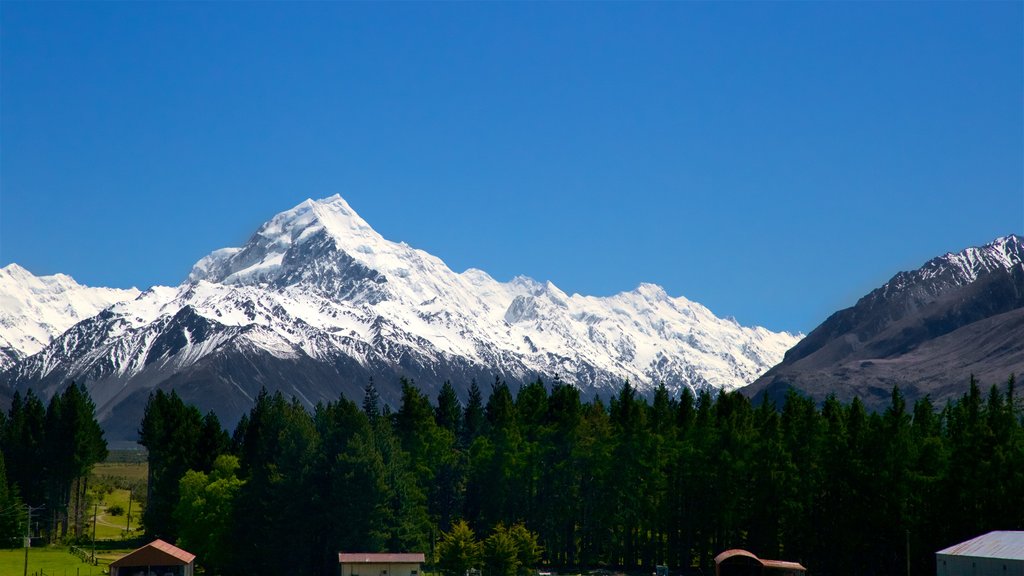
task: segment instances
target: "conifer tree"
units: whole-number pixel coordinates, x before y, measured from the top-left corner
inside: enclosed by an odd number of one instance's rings
[[[364,395],[362,407],[364,412],[371,421],[374,420],[381,415],[380,396],[375,384],[372,375],[364,389]]]
[[[23,397],[16,389],[13,397],[5,432],[3,436],[3,450],[6,460],[10,483],[17,487],[23,501],[29,505],[36,506],[44,504],[46,483],[39,480],[43,477],[47,457],[44,448],[44,438],[46,411],[40,399],[29,389]]]
[[[197,408],[184,403],[174,390],[169,394],[158,390],[149,397],[139,429],[139,443],[148,449],[148,463],[147,504],[142,519],[147,535],[174,541],[178,536],[177,524],[173,514],[179,498],[179,480],[188,470],[199,468],[196,462],[197,448],[202,427],[202,418]]]
[[[438,566],[446,576],[464,576],[469,570],[480,566],[483,551],[481,543],[477,540],[473,531],[464,520],[459,520],[452,525],[451,529],[442,533],[438,547]]]
[[[442,386],[441,390],[438,395],[437,406],[435,414],[437,425],[448,431],[456,438],[460,437],[462,425],[462,407],[459,401],[455,390],[450,381],[446,380]]]
[[[3,452],[0,450],[0,548],[5,548],[19,541],[19,537],[24,537],[23,524],[23,506],[17,492],[17,487],[7,481],[7,472]]]
[[[482,393],[475,379],[473,379],[468,394],[468,398],[464,413],[462,434],[461,439],[462,446],[467,447],[483,432],[485,419]]]

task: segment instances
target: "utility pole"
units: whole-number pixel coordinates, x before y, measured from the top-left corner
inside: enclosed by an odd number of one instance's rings
[[[128,506],[126,522],[126,533],[130,534],[131,530],[130,526],[131,520],[131,509],[132,505],[133,491],[134,487],[130,486]]]
[[[97,523],[98,503],[94,503],[93,533],[92,534],[92,551],[91,562],[94,566],[96,563],[96,527]]]
[[[24,555],[24,576],[28,576],[28,552],[31,542],[31,534],[30,530],[31,526],[31,521],[33,513],[43,508],[44,506],[31,507],[31,506],[27,504],[25,505],[26,511],[26,533],[24,541],[25,554]]]
[[[910,546],[910,533],[909,529],[906,529],[906,560],[907,576],[911,576],[911,569]]]

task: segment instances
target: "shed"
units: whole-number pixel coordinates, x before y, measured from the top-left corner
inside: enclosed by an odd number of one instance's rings
[[[347,553],[343,552],[338,554],[341,570],[341,576],[418,576],[425,559],[424,553]]]
[[[715,557],[715,576],[803,576],[807,570],[799,563],[786,561],[761,559],[749,551],[738,549],[731,549],[722,552]]]
[[[1024,576],[1024,531],[993,531],[936,552],[937,576]]]
[[[162,540],[158,539],[131,552],[110,564],[110,576],[193,576],[195,555]]]

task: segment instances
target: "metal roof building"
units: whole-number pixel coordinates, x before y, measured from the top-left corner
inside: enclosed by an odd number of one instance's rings
[[[1024,576],[1024,531],[993,531],[936,552],[937,576]]]
[[[801,576],[806,572],[806,568],[796,562],[762,559],[748,551],[740,549],[731,549],[722,552],[715,557],[715,576]]]
[[[195,555],[179,548],[162,540],[158,539],[133,551],[110,564],[110,576],[193,576]]]
[[[425,559],[424,553],[344,553],[339,553],[339,560],[342,576],[418,576]]]

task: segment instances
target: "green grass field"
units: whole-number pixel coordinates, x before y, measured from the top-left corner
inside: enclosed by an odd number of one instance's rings
[[[29,548],[28,561],[28,574],[43,576],[97,576],[109,572],[108,567],[110,562],[122,556],[126,551],[115,553],[105,553],[99,556],[99,566],[93,566],[84,562],[69,552],[67,547]],[[16,549],[12,550],[2,549],[0,553],[0,574],[7,576],[19,576],[23,574],[25,556],[24,549]]]
[[[127,524],[127,515],[129,491],[117,489],[110,493],[100,495],[96,525],[96,540],[118,540],[135,536],[139,528],[139,520],[142,511],[138,502],[134,501],[132,505],[130,530]],[[108,513],[108,509],[117,504],[124,510],[122,514],[115,516]],[[90,513],[89,522],[93,521]]]
[[[131,512],[131,521],[129,526],[127,517],[129,496],[129,489],[116,488],[111,492],[93,493],[94,502],[98,502],[98,508],[88,511],[87,519],[89,523],[87,534],[92,534],[92,512],[97,511],[95,531],[97,540],[119,540],[133,537],[138,535],[143,510],[137,498],[133,498]],[[114,479],[142,485],[137,490],[143,487],[148,475],[148,466],[146,462],[136,463],[105,462],[96,465],[93,470],[93,488],[102,484],[126,486],[124,482],[113,482]],[[115,505],[120,506],[124,512],[116,516],[109,513],[108,509]]]
[[[135,463],[103,462],[95,465],[93,469],[93,476],[97,478],[101,478],[105,476],[123,478],[130,480],[139,480],[143,481],[147,480],[148,470],[148,466],[147,462]]]

